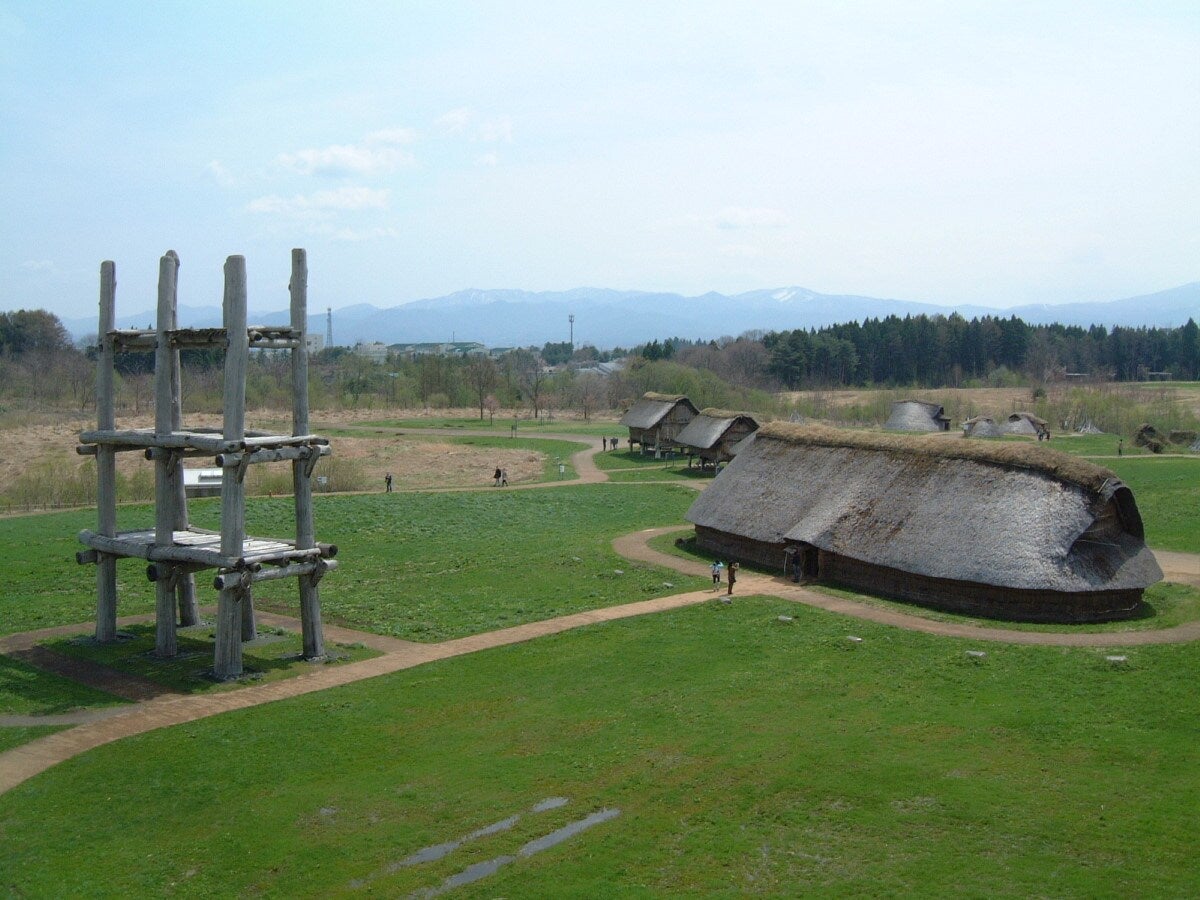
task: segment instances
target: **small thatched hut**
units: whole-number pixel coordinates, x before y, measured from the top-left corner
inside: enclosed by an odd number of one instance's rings
[[[648,392],[624,414],[619,424],[628,427],[630,445],[639,444],[643,452],[654,452],[675,448],[675,439],[699,412],[686,396]]]
[[[1048,423],[1034,414],[1026,411],[1018,411],[1008,416],[1004,429],[1006,433],[1013,434],[1043,437],[1049,436]]]
[[[1144,542],[1142,523],[1131,491],[1111,472],[1078,458],[1030,444],[1000,444],[849,432],[819,427],[773,423],[762,428],[688,511],[700,546],[719,555],[781,569],[795,559],[806,576],[951,611],[1016,620],[1075,622],[1115,619],[1134,615],[1145,588],[1161,579],[1162,573]]]
[[[746,437],[758,429],[759,423],[747,413],[705,407],[684,429],[674,441],[687,453],[698,457],[702,464],[714,464],[731,460],[736,452],[737,445]]]
[[[914,400],[901,400],[893,403],[891,414],[884,428],[889,431],[926,432],[949,431],[950,419],[945,415],[943,406],[930,402]]]
[[[963,421],[962,426],[965,435],[969,437],[992,438],[1002,436],[1005,432],[992,418],[985,416],[976,416]]]

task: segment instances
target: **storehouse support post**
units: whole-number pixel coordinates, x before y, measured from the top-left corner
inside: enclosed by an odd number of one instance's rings
[[[306,254],[303,249],[293,249],[290,288],[292,329],[299,334],[298,345],[292,351],[293,435],[309,435],[308,365],[307,354],[307,272]],[[298,579],[303,641],[303,656],[307,659],[318,659],[325,655],[319,596],[318,577],[302,574]],[[313,460],[297,459],[292,462],[296,526],[296,549],[307,549],[315,546],[311,476]]]
[[[96,396],[98,430],[109,431],[115,428],[114,391],[115,376],[113,343],[109,333],[115,328],[115,262],[106,261],[101,264],[100,280],[99,321]],[[99,555],[97,565],[97,608],[95,637],[98,642],[112,642],[116,637],[117,592],[116,587],[116,556],[105,553]],[[107,537],[116,537],[116,480],[115,447],[110,444],[99,444],[96,453],[98,477],[97,492],[98,532]]]

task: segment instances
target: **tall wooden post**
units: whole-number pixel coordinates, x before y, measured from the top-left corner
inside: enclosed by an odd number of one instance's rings
[[[176,581],[176,595],[180,625],[189,626],[199,624],[199,611],[195,588],[195,577],[192,572],[181,573]],[[189,527],[186,493],[182,459],[182,455],[176,456],[173,474],[175,494],[173,527],[178,531],[186,531]],[[182,392],[180,351],[173,347],[170,354],[172,391],[171,426],[173,431],[182,431]],[[175,272],[172,295],[170,329],[178,328],[177,297],[178,271],[181,262],[173,250],[166,255],[174,260]]]
[[[176,289],[177,262],[172,252],[161,257],[158,287],[156,350],[155,359],[155,435],[163,438],[173,430],[172,403],[173,397],[171,356],[168,331],[174,328],[174,304]],[[155,545],[162,547],[172,545],[175,520],[175,472],[178,462],[176,454],[160,453],[155,462]],[[173,657],[177,652],[175,609],[175,571],[173,566],[155,581],[156,601],[156,656]]]
[[[307,271],[306,254],[303,249],[293,249],[290,294],[291,328],[300,335],[298,346],[292,350],[293,435],[309,434],[307,335]],[[318,659],[325,655],[319,596],[318,577],[302,574],[298,579],[304,659]],[[292,462],[296,526],[296,549],[308,549],[315,546],[311,481],[311,461],[298,458]]]
[[[223,432],[226,440],[239,441],[244,440],[245,424],[244,406],[246,372],[248,360],[248,339],[246,314],[247,294],[245,259],[239,255],[228,257],[225,266],[224,320],[227,342],[224,375],[224,417]],[[220,591],[214,654],[214,674],[219,678],[238,677],[242,672],[242,606],[251,603],[248,587],[234,586]],[[223,555],[241,557],[245,535],[243,483],[237,466],[230,466],[223,469],[221,529],[221,550]]]
[[[109,333],[115,328],[115,296],[116,282],[114,261],[106,261],[101,264],[100,278],[99,323],[96,398],[98,431],[115,429],[114,390],[115,371],[113,343]],[[102,552],[98,555],[97,574],[97,608],[95,638],[101,642],[110,642],[116,639],[117,592],[116,587],[116,556]],[[104,537],[116,537],[116,475],[114,445],[98,444],[96,460],[98,475],[97,508],[98,514],[97,531]]]

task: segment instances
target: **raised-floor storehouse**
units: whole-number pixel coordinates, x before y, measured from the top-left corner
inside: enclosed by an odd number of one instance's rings
[[[741,442],[760,427],[758,422],[747,413],[710,408],[705,408],[691,420],[675,440],[685,453],[698,458],[704,466],[731,461]]]
[[[639,445],[644,453],[675,449],[679,435],[699,412],[694,404],[684,395],[671,395],[648,392],[624,414],[619,424],[628,428],[630,446]]]

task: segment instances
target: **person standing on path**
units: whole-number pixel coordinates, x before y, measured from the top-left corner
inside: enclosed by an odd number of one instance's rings
[[[736,581],[736,573],[739,567],[739,565],[735,560],[728,565],[728,583],[727,595],[732,596],[734,585]]]
[[[500,486],[508,486],[507,470],[503,468],[500,471]]]
[[[496,467],[494,474],[494,486],[501,486],[502,471],[501,467]]]
[[[714,560],[711,567],[711,571],[714,590],[718,590],[722,579],[722,575],[723,563],[719,560]]]
[[[385,476],[385,492],[390,494],[393,490],[393,477],[391,473],[387,473]]]

